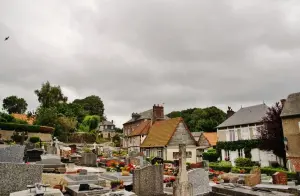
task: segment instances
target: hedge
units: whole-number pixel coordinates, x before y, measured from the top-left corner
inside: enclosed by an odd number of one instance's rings
[[[96,142],[96,137],[93,133],[83,132],[78,132],[71,134],[68,138],[68,142],[73,143],[80,143],[84,142],[88,143],[92,143]]]
[[[221,149],[233,151],[241,149],[247,149],[260,148],[261,142],[261,140],[240,140],[236,141],[224,142],[221,141],[217,142],[217,144],[216,148],[219,150]]]
[[[218,155],[215,149],[211,149],[208,151],[203,153],[203,158],[204,160],[208,160],[209,162],[213,162],[217,161],[219,156]]]
[[[245,173],[250,173],[252,167],[239,167],[225,166],[221,166],[217,164],[219,163],[210,163],[209,166],[212,169],[217,171],[230,172],[231,172],[232,168],[234,172],[235,169],[236,170],[244,169],[245,171]],[[289,179],[296,179],[296,173],[294,172],[289,172],[281,168],[263,167],[261,169],[260,167],[262,175],[263,174],[266,174],[270,176],[277,172],[282,172],[286,173]]]
[[[35,125],[22,124],[10,123],[6,123],[0,122],[0,129],[5,130],[10,130],[18,132],[22,132],[24,131],[28,132],[41,133],[52,133],[54,130],[54,128],[52,127],[43,126]]]

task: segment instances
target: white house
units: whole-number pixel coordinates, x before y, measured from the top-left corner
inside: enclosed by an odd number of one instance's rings
[[[116,135],[115,126],[112,119],[112,121],[105,121],[107,120],[100,122],[99,125],[98,130],[101,135],[102,133],[102,137],[106,139],[109,139],[115,136]]]
[[[263,126],[262,122],[262,118],[265,116],[268,109],[268,106],[264,104],[259,104],[261,105],[256,105],[248,107],[242,108],[232,115],[232,113],[230,117],[217,127],[218,142],[232,142],[242,140],[253,140],[258,138],[259,134],[258,129]],[[251,160],[259,163],[263,166],[270,166],[270,162],[277,162],[282,165],[282,159],[273,154],[273,152],[269,151],[264,151],[257,148],[253,148],[255,149],[251,149]],[[221,159],[224,160],[229,159],[235,166],[234,160],[239,157],[245,157],[245,153],[244,149],[232,151],[221,149]],[[229,109],[228,113],[233,111]]]
[[[166,120],[160,121],[156,121],[150,128],[149,132],[146,138],[141,145],[141,152],[148,157],[154,156],[163,158],[165,160],[177,160],[179,157],[179,144],[186,144],[187,158],[187,162],[193,163],[197,162],[197,146],[196,148],[197,143],[185,124],[182,118],[173,118]]]

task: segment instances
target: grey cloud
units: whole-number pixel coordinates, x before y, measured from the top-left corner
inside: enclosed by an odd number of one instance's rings
[[[230,104],[236,106],[247,104],[260,103],[264,100],[270,104],[292,92],[300,91],[296,85],[299,81],[298,74],[300,70],[299,63],[299,20],[295,17],[291,19],[290,9],[296,6],[288,2],[267,0],[246,2],[242,1],[177,1],[83,1],[49,1],[24,4],[20,1],[4,3],[0,2],[0,38],[10,34],[12,38],[6,43],[0,43],[0,82],[2,89],[0,99],[13,93],[23,96],[33,109],[38,104],[33,90],[40,87],[41,83],[47,80],[68,89],[67,93],[73,98],[96,94],[103,99],[108,117],[114,117],[119,124],[130,117],[131,113],[151,108],[153,104],[165,102],[167,112],[188,107],[202,107],[213,105],[223,107]],[[13,10],[18,5],[23,5],[26,9],[17,8]]]

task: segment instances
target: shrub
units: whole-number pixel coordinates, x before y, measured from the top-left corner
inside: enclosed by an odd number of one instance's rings
[[[220,166],[232,166],[232,163],[229,161],[221,161],[217,164]]]
[[[233,167],[231,170],[232,173],[240,173],[240,169],[236,167]]]
[[[92,151],[90,148],[86,147],[84,147],[83,150],[84,153],[91,153]]]
[[[38,137],[30,137],[29,140],[31,143],[36,143],[40,141],[40,138]]]
[[[218,155],[215,149],[209,149],[208,151],[203,153],[203,158],[204,160],[208,160],[210,162],[215,162],[217,161],[219,156]]]
[[[232,166],[220,166],[219,163],[214,162],[210,162],[212,163],[209,163],[209,167],[214,170],[219,171],[227,172],[227,173],[231,171]]]
[[[38,132],[45,133],[52,133],[54,130],[54,128],[52,127],[43,126],[35,125],[19,124],[15,123],[8,123],[0,122],[0,128],[3,130],[15,130],[17,132],[22,132],[22,131],[38,133]]]
[[[253,164],[251,160],[252,159],[246,158],[237,158],[236,160],[235,158],[235,163],[237,167],[249,167],[253,166]]]

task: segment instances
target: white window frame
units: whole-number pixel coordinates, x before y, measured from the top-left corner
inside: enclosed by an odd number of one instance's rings
[[[157,157],[163,158],[163,154],[161,149],[157,150]]]

